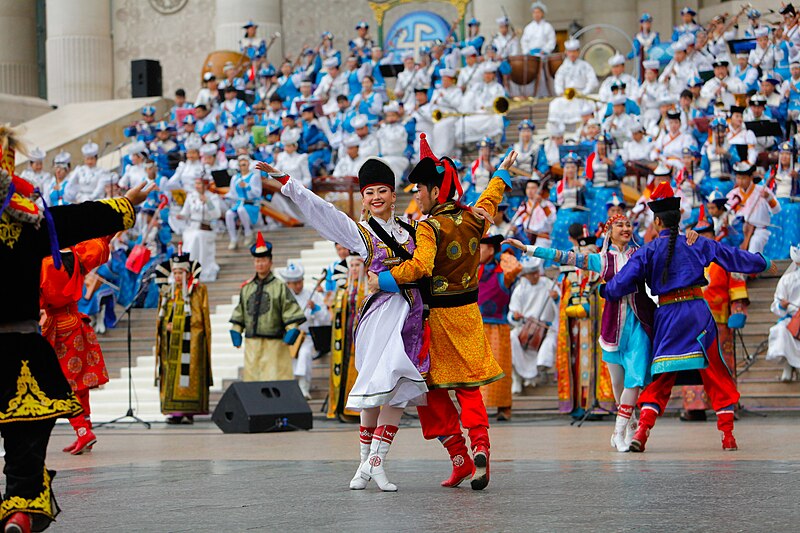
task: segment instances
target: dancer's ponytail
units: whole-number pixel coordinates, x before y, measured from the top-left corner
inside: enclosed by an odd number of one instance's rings
[[[661,280],[662,285],[666,283],[668,279],[669,270],[673,257],[676,243],[679,232],[680,211],[666,211],[658,214],[658,216],[665,228],[670,230],[667,255],[664,267],[662,271]]]

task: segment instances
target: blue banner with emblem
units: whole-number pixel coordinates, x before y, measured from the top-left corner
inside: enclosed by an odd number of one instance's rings
[[[384,45],[385,50],[401,55],[406,52],[411,50],[418,59],[420,48],[429,47],[437,40],[446,41],[451,25],[442,17],[435,13],[427,11],[415,11],[407,14],[398,19],[391,27],[387,33]]]

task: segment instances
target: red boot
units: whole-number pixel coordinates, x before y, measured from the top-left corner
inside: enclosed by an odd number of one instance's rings
[[[70,453],[74,450],[78,443],[78,440],[76,440],[68,446],[62,449],[62,451],[66,453]]]
[[[735,451],[739,449],[733,433],[734,423],[734,411],[720,411],[716,413],[717,417],[717,427],[722,433],[722,449],[725,451]]]
[[[463,435],[453,435],[443,439],[442,442],[449,453],[453,468],[451,475],[448,479],[441,482],[441,486],[446,487],[456,487],[473,475],[474,469],[473,461],[469,455]]]
[[[475,466],[475,472],[472,477],[471,482],[471,486],[473,490],[483,490],[488,486],[490,477],[489,453],[489,449],[483,445],[479,445],[473,449],[473,458]]]
[[[4,529],[4,533],[31,533],[31,520],[28,514],[20,512],[16,512],[10,516],[5,525]]]
[[[73,455],[79,455],[91,450],[92,446],[96,443],[97,439],[95,435],[92,431],[82,427],[78,432],[78,439],[75,444],[75,446],[70,453]]]
[[[655,424],[658,413],[655,409],[647,406],[641,408],[639,424],[630,446],[630,452],[644,452],[646,443],[650,433],[650,431]]]

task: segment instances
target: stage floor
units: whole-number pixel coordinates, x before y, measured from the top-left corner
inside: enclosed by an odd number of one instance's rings
[[[748,418],[737,425],[738,452],[722,452],[715,423],[682,423],[674,419],[658,421],[645,454],[619,454],[608,447],[612,422],[592,422],[579,429],[560,418],[517,421],[493,427],[492,481],[487,491],[475,492],[466,485],[455,490],[438,486],[450,469],[439,443],[423,441],[416,422],[400,430],[387,462],[390,479],[399,486],[399,493],[381,493],[372,483],[366,491],[351,491],[346,487],[356,467],[356,427],[327,422],[309,433],[223,435],[210,422],[190,426],[155,426],[150,431],[139,428],[100,428],[94,452],[75,458],[59,451],[73,438],[68,426],[58,426],[51,442],[49,467],[59,470],[54,487],[63,512],[52,531],[394,531],[634,531],[718,530],[727,531],[796,531],[799,519],[800,425],[796,417],[771,417],[767,419]]]

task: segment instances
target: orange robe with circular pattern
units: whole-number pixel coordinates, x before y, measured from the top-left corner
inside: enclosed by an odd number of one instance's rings
[[[42,263],[40,302],[45,315],[42,325],[42,334],[54,348],[63,372],[71,388],[74,392],[95,388],[108,382],[108,374],[96,335],[90,324],[89,318],[77,310],[77,301],[81,297],[85,274],[109,260],[109,239],[101,238],[82,242],[69,249],[71,253],[61,252],[64,263],[72,262],[73,266],[72,273],[68,272],[65,263],[59,271],[55,269],[51,257],[45,258]]]

